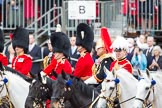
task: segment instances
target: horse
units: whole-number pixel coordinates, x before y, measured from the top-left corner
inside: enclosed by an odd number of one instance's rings
[[[80,79],[73,76],[68,75],[63,72],[61,73],[63,74],[58,75],[58,76],[56,81],[57,82],[52,85],[53,91],[53,93],[51,99],[51,108],[59,108],[59,104],[57,103],[62,103],[66,100],[70,100],[69,101],[74,108],[88,108],[90,104],[91,104],[93,99],[98,96],[99,93],[92,87],[87,85],[81,80]]]
[[[6,100],[4,101],[9,101],[8,105],[7,106],[7,107],[5,105],[5,108],[15,108],[13,107],[18,108],[24,108],[26,98],[29,91],[29,86],[32,80],[29,78],[25,76],[13,69],[9,67],[7,67],[3,66],[0,62],[0,92],[1,90],[0,94],[0,98],[3,99],[5,96]],[[2,103],[0,104],[5,104],[1,101]],[[14,105],[11,105],[12,104]]]
[[[29,87],[29,92],[25,102],[25,108],[43,108],[45,107],[44,102],[45,102],[49,99],[51,98],[52,94],[52,83],[54,83],[54,80],[53,80],[49,78],[47,78],[47,84],[44,84],[42,83],[40,73],[37,74],[33,76],[35,78],[32,81],[31,85]]]
[[[104,66],[104,70],[107,76],[101,84],[102,86],[101,93],[98,100],[97,104],[97,108],[130,108],[133,104],[136,92],[136,85],[138,81],[135,77],[126,70],[122,68],[116,71],[109,72],[109,70],[107,70]]]
[[[138,77],[139,80],[137,88],[136,99],[135,97],[133,108],[151,108],[149,107],[157,108],[161,108],[162,106],[162,90],[161,92],[162,88],[162,73],[160,72],[154,72],[150,73],[147,69],[146,72],[142,72],[138,71],[138,75],[139,79]]]
[[[34,75],[32,75],[34,79],[33,80],[29,88],[30,88],[29,90],[29,94],[28,94],[25,104],[25,108],[41,108],[39,107],[44,108],[48,106],[45,106],[49,103],[46,103],[46,105],[42,104],[48,100],[50,100],[52,95],[52,90],[53,92],[52,86],[55,82],[55,80],[53,80],[46,76],[42,76],[43,77],[44,77],[46,81],[45,82],[47,83],[43,83],[41,76],[41,75],[39,72],[38,74]],[[65,108],[74,108],[71,105],[67,100],[65,103],[66,104],[59,105],[62,106]],[[54,75],[57,79],[57,75],[53,70],[52,75]]]

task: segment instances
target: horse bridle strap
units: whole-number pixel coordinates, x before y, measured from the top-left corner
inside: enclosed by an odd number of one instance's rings
[[[154,87],[152,86],[151,85],[150,89],[147,94],[145,99],[136,98],[134,99],[142,101],[144,106],[148,108],[152,106],[154,105],[150,102],[148,104],[148,101],[147,101],[151,93],[151,90],[153,90],[153,95],[154,93]]]
[[[5,82],[3,85],[3,87],[1,91],[1,93],[4,87],[5,85],[7,93],[6,96],[10,97],[9,96],[9,92],[8,87]],[[3,71],[0,71],[0,74],[3,79],[3,74],[6,74],[4,73],[5,69],[5,67]],[[9,99],[10,99],[11,98],[9,98]]]
[[[9,108],[14,108],[14,106],[11,101],[10,102],[9,96],[5,95],[7,96],[2,97],[0,100],[0,106],[5,103],[7,104],[8,102]]]
[[[26,97],[29,98],[33,99],[33,102],[36,104],[32,106],[36,107],[41,104],[43,105],[42,101],[38,99],[31,96]]]

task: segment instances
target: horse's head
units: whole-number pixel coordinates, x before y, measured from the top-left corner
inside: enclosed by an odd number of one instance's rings
[[[64,106],[64,101],[69,99],[70,97],[71,99],[72,93],[72,80],[69,75],[65,74],[62,70],[62,74],[58,75],[56,82],[52,85],[53,91],[53,93],[51,99],[51,106],[57,108]]]
[[[41,102],[48,100],[46,99],[50,99],[52,94],[52,90],[51,87],[52,89],[52,84],[54,81],[48,78],[47,79],[47,83],[45,84],[43,84],[41,78],[40,74],[38,74],[33,80],[30,86],[29,87],[29,93],[25,103],[25,108],[33,108],[41,106],[43,106],[43,103]]]
[[[119,79],[117,77],[115,71],[114,73],[114,69],[112,72],[109,72],[109,70],[107,70],[104,66],[104,70],[107,75],[107,76],[102,83],[102,88],[101,93],[102,91],[103,96],[108,98],[115,97],[117,91],[115,90],[117,90],[117,86],[119,82]]]
[[[138,83],[137,88],[136,96],[134,104],[134,108],[142,108],[144,106],[146,107],[149,103],[153,101],[153,96],[154,86],[156,83],[156,82],[152,77],[150,74],[151,73],[147,70],[146,69],[146,73],[141,73],[138,69],[138,77],[139,83],[138,81],[137,85]]]

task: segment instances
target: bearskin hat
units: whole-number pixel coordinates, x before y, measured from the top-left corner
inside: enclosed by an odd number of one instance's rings
[[[81,46],[85,48],[88,52],[91,52],[93,46],[94,34],[92,30],[88,25],[84,23],[80,23],[77,27],[77,31],[76,44],[77,46]]]
[[[70,41],[67,35],[62,32],[54,32],[51,36],[50,38],[52,47],[53,47],[55,53],[56,52],[63,53],[66,58],[70,57],[69,56],[70,50],[71,45],[70,47]]]
[[[23,48],[25,53],[27,53],[29,44],[29,31],[23,28],[19,27],[17,28],[16,29],[13,34],[12,43],[14,50],[16,47],[17,46]]]
[[[2,54],[4,47],[4,39],[3,32],[0,28],[0,51]]]

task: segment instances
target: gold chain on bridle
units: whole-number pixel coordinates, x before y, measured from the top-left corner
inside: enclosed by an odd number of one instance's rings
[[[15,108],[12,102],[11,101],[10,97],[9,96],[9,92],[8,87],[6,83],[5,82],[2,86],[2,89],[0,90],[0,94],[3,90],[5,86],[7,93],[6,91],[6,96],[3,96],[0,100],[0,106],[4,104],[8,104],[9,106],[9,108]],[[0,74],[1,78],[3,78],[3,74],[5,74],[3,70],[2,72],[0,69]],[[1,81],[3,81],[2,79]],[[4,69],[5,71],[5,68]]]
[[[150,95],[152,89],[154,95],[154,87],[153,86],[151,87],[150,88],[146,97],[145,100],[140,99],[136,98],[137,99],[143,102],[142,107],[143,108],[154,108],[153,102],[149,102],[148,99]]]
[[[112,92],[109,97],[102,97],[106,99],[108,108],[114,108],[115,104],[114,103],[115,99],[119,99],[119,98],[121,94],[120,85],[118,84],[116,84],[116,86],[112,91]],[[111,95],[114,91],[115,88],[116,90],[116,96],[115,97],[111,97]]]
[[[90,108],[92,108],[95,103],[100,99],[98,98],[104,98],[107,102],[107,104],[108,108],[114,108],[115,104],[114,103],[115,99],[119,99],[119,98],[121,94],[120,85],[118,84],[115,85],[117,86],[113,89],[109,97],[105,97],[105,96],[101,94],[105,91],[103,90],[101,90],[101,92],[99,96],[95,99],[89,107]],[[114,90],[116,87],[116,96],[112,98],[111,96],[114,91]]]

